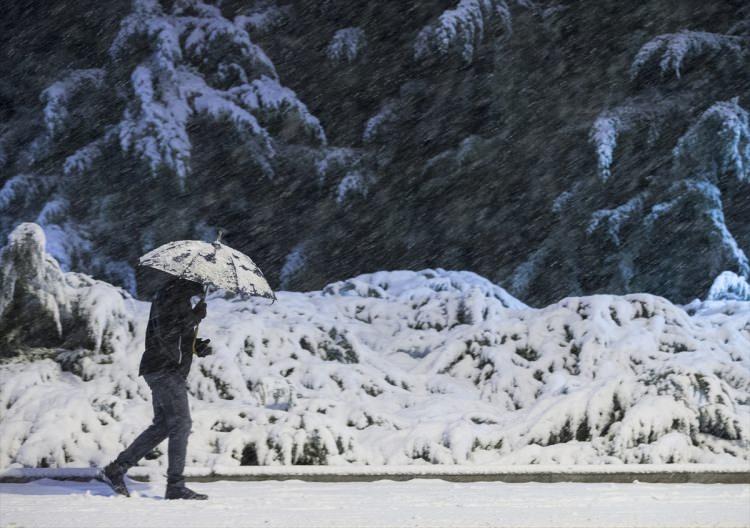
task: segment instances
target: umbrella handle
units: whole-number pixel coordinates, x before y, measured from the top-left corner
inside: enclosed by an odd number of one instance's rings
[[[196,348],[196,344],[198,332],[200,324],[199,322],[198,324],[196,324],[191,348],[192,352],[193,355],[197,355]],[[207,295],[208,288],[207,284],[204,288],[203,293],[201,300],[205,302],[205,299]]]

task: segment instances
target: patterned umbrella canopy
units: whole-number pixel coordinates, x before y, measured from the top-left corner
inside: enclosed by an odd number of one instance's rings
[[[258,296],[276,300],[276,297],[258,266],[247,256],[223,244],[218,240],[212,243],[194,240],[168,242],[140,257],[139,265],[163,271],[168,274],[241,295]]]

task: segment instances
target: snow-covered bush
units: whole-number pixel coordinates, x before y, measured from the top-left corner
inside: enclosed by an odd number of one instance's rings
[[[112,354],[135,337],[136,316],[133,301],[127,294],[105,283],[77,273],[66,273],[61,270],[56,260],[45,251],[46,239],[41,227],[31,222],[19,225],[11,234],[0,255],[0,336],[1,356],[13,356],[30,348],[45,349],[66,348],[69,352],[68,357],[76,356],[81,358],[94,354]]]
[[[571,297],[540,310],[528,308],[499,287],[473,273],[440,270],[376,272],[329,285],[321,291],[305,293],[279,292],[277,304],[212,296],[200,334],[211,339],[216,352],[210,357],[196,358],[188,380],[193,422],[187,465],[446,463],[450,464],[726,462],[748,461],[750,450],[750,309],[737,302],[732,314],[698,310],[693,316],[662,298],[647,295]],[[118,290],[100,282],[95,291],[81,276],[61,273],[45,280],[47,291],[62,291],[88,317],[97,312],[118,337],[107,356],[64,347],[4,360],[0,367],[0,466],[105,464],[152,420],[147,386],[137,375],[148,305],[130,300]],[[52,267],[55,261],[40,252],[39,228],[25,226],[14,234],[15,240],[27,232],[35,243],[12,243]],[[18,288],[38,275],[14,271],[14,263],[3,257],[3,291],[10,275]],[[131,318],[121,318],[118,310],[95,311],[119,297]],[[163,467],[166,450],[154,451],[142,464]]]

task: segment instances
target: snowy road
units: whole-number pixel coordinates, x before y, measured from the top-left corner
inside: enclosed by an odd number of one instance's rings
[[[112,497],[109,488],[98,482],[62,482],[47,479],[25,484],[0,484],[0,527],[170,527],[348,527],[490,527],[501,526],[524,527],[690,527],[695,526],[750,527],[750,486],[718,484],[633,484],[535,483],[513,484],[496,482],[452,483],[439,480],[385,481],[353,483],[330,483],[289,481],[193,483],[193,489],[210,494],[209,502],[169,502],[161,500],[164,483],[129,483],[138,496],[129,498]]]

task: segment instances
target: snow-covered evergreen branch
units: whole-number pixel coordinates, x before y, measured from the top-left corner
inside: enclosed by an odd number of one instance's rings
[[[601,225],[605,225],[608,235],[616,246],[621,244],[620,233],[624,225],[642,212],[644,204],[644,196],[638,195],[625,203],[613,209],[604,209],[598,210],[593,213],[589,224],[587,227],[587,233],[592,234]]]
[[[508,33],[511,29],[511,12],[505,0],[460,0],[455,8],[444,11],[436,22],[426,26],[420,31],[414,45],[414,54],[416,59],[421,59],[433,54],[441,55],[456,54],[468,63],[472,62],[477,48],[483,40],[486,29],[496,18]]]
[[[641,124],[647,125],[649,129],[647,141],[652,142],[659,133],[659,129],[666,114],[674,109],[676,102],[668,98],[654,103],[646,103],[639,101],[628,101],[612,109],[604,111],[596,118],[589,132],[589,141],[595,146],[597,162],[597,172],[600,179],[605,182],[611,177],[611,170],[614,159],[614,152],[620,136]]]
[[[354,27],[337,30],[327,48],[327,56],[330,60],[338,62],[352,62],[361,54],[366,44],[365,34],[362,28]]]
[[[218,7],[198,0],[179,0],[168,12],[156,0],[134,0],[133,11],[121,23],[119,32],[109,48],[114,65],[127,64],[146,41],[149,52],[128,72],[129,90],[125,95],[125,108],[120,121],[107,127],[100,137],[68,156],[63,170],[67,175],[84,173],[115,139],[122,150],[145,162],[154,175],[166,170],[183,182],[189,173],[192,146],[188,131],[189,124],[197,115],[229,124],[246,143],[253,156],[269,176],[273,172],[270,161],[274,154],[273,141],[263,122],[277,119],[292,122],[303,132],[301,137],[324,145],[326,138],[320,123],[290,89],[280,84],[273,64],[260,47],[253,43],[244,27],[249,20],[239,18],[235,22],[224,18]],[[80,70],[53,84],[45,92],[45,121],[51,133],[59,130],[67,115],[67,105],[74,93],[89,84],[101,87],[105,76],[103,70]]]
[[[637,77],[649,63],[658,60],[659,68],[662,74],[672,73],[679,79],[685,61],[701,56],[716,56],[720,54],[724,56],[732,55],[737,57],[750,51],[750,39],[745,37],[697,31],[684,30],[677,33],[660,35],[643,45],[637,54],[631,66],[630,71],[631,78]]]
[[[68,106],[72,98],[78,93],[86,89],[93,90],[101,89],[104,85],[104,79],[105,73],[103,69],[86,69],[72,71],[60,80],[54,83],[42,92],[41,98],[45,105],[43,112],[46,129],[53,136],[57,136],[64,130],[68,116]]]
[[[750,118],[747,111],[739,105],[738,97],[728,101],[718,102],[709,107],[678,141],[673,153],[678,171],[683,175],[690,175],[717,183],[723,174],[732,175],[739,181],[750,181]]]

